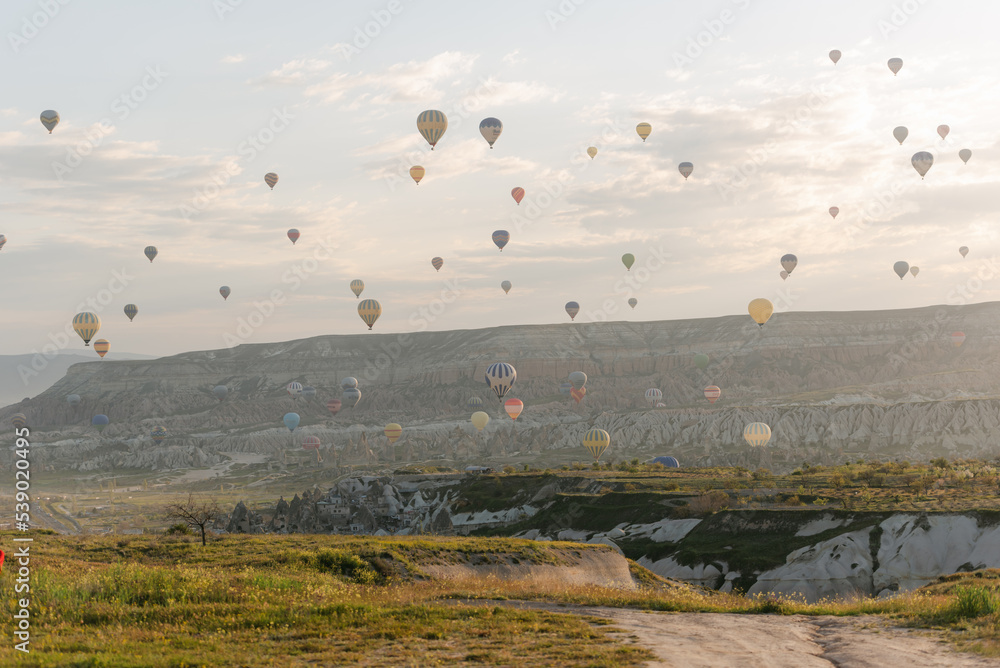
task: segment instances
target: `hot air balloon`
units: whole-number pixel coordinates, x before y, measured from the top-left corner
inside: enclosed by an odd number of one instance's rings
[[[913,266],[910,267],[910,272],[913,277],[917,276],[919,272],[919,267]]]
[[[662,391],[656,388],[649,388],[645,393],[645,399],[649,402],[651,406],[655,406],[662,398]]]
[[[359,389],[355,388],[347,388],[343,390],[342,398],[343,396],[343,403],[347,405],[351,408],[355,408],[361,399],[362,395]]]
[[[300,235],[299,230],[293,228],[288,230],[287,236],[291,241],[294,246]]]
[[[229,286],[221,286],[219,292],[223,297],[225,301],[228,297],[231,293]]]
[[[652,464],[659,464],[666,468],[680,468],[679,461],[675,457],[669,456],[658,456],[652,460]]]
[[[597,155],[598,151],[599,150],[595,147],[592,146],[587,148],[587,153],[590,157],[592,159]]]
[[[578,303],[574,301],[566,302],[565,309],[567,313],[571,318],[571,321],[574,320],[580,309],[580,307]]]
[[[644,143],[646,139],[650,134],[652,129],[650,124],[645,122],[637,125],[636,130],[638,134],[642,139]]]
[[[493,241],[502,253],[503,248],[508,242],[510,238],[509,232],[505,230],[498,230],[493,233],[492,238]]]
[[[709,404],[714,404],[718,400],[721,395],[721,390],[718,386],[710,385],[704,389],[704,395],[706,399],[711,403]]]
[[[317,392],[315,388],[311,386],[303,386],[302,391],[302,396],[308,399],[312,398],[316,396]]]
[[[964,342],[966,338],[965,334],[960,331],[955,331],[950,336],[952,342],[955,347],[960,347]]]
[[[417,119],[417,128],[420,133],[430,145],[432,151],[449,126],[445,113],[435,110],[429,110],[421,113]]]
[[[504,290],[505,294],[510,292],[509,291],[511,290],[512,286],[511,282],[507,280],[505,280],[501,282],[501,288]]]
[[[681,173],[686,181],[693,171],[693,164],[690,162],[681,162],[678,167],[680,173]]]
[[[708,355],[703,353],[694,355],[694,361],[697,367],[702,370],[706,369],[708,365],[710,360]]]
[[[82,398],[77,394],[71,394],[66,397],[68,405],[76,407],[78,405],[82,402]]]
[[[303,393],[303,387],[301,383],[293,381],[286,386],[286,390],[289,396],[295,399]]]
[[[494,392],[501,401],[507,393],[516,381],[516,369],[510,364],[501,362],[497,362],[490,365],[487,369],[485,375],[485,379],[487,384]]]
[[[519,399],[508,399],[504,404],[505,410],[512,420],[516,420],[523,410],[524,406],[523,401]]]
[[[829,52],[829,56],[832,61],[836,66],[841,57],[841,51],[835,49]]]
[[[269,187],[272,191],[279,179],[278,174],[270,172],[264,175],[264,181]]]
[[[290,412],[284,415],[283,420],[284,425],[288,428],[290,432],[293,432],[298,425],[300,421],[300,416],[296,413]]]
[[[325,404],[331,414],[335,416],[342,408],[342,401],[339,399],[331,399]]]
[[[390,444],[394,444],[400,437],[402,433],[402,426],[396,423],[390,423],[385,426],[384,433],[389,440]]]
[[[110,348],[109,342],[105,339],[99,339],[95,341],[93,347],[96,353],[102,358],[106,355]]]
[[[411,177],[415,182],[418,186],[420,181],[421,181],[425,174],[425,170],[422,166],[414,166],[409,169],[409,173]]]
[[[887,63],[889,69],[893,72],[894,76],[899,72],[903,65],[902,59],[898,58],[890,58]]]
[[[370,331],[381,314],[381,306],[378,301],[371,299],[367,299],[360,302],[358,306],[358,314],[368,327]]]
[[[472,423],[479,432],[482,432],[490,420],[490,418],[488,414],[482,411],[477,411],[472,414],[470,419]]]
[[[914,154],[911,159],[911,163],[920,176],[923,178],[931,167],[934,159],[932,154],[926,151],[922,151]]]
[[[99,331],[101,324],[100,318],[96,314],[88,312],[77,313],[72,322],[75,332],[84,340],[86,347],[95,334]]]
[[[771,316],[773,312],[773,305],[768,299],[758,298],[751,301],[748,306],[748,311],[754,321],[762,328]]]
[[[631,308],[634,309],[637,304],[637,299],[633,297],[629,298],[627,303],[628,303]]]
[[[839,208],[835,206],[833,206],[829,208],[829,212],[831,216],[835,219],[839,213]]]
[[[3,246],[6,244],[7,240],[5,236],[6,235],[0,234],[0,250],[2,250]]]
[[[586,384],[588,380],[587,373],[580,371],[573,371],[568,376],[569,381],[575,389],[582,389]]]
[[[972,153],[970,149],[965,148],[959,151],[959,156],[965,165],[971,157]]]
[[[567,396],[571,396],[571,391],[573,388],[572,383],[568,382],[562,382],[559,387],[560,394]]]
[[[525,195],[525,190],[520,187],[514,187],[511,192],[512,197],[518,205],[522,200]]]
[[[138,307],[134,304],[127,304],[124,308],[124,312],[131,322],[138,313]]]
[[[158,253],[158,252],[155,246],[147,246],[144,250],[145,255],[149,260],[151,264]]]
[[[893,271],[900,277],[901,281],[909,271],[909,266],[907,262],[903,261],[899,261],[893,264]]]
[[[621,257],[622,262],[628,271],[634,265],[635,259],[634,255],[630,253],[626,253]]]
[[[102,432],[109,423],[109,419],[106,415],[102,414],[97,414],[92,419],[92,426],[96,427],[99,432]]]
[[[436,269],[438,272],[443,265],[443,259],[440,257],[434,257],[431,261],[432,266]]]
[[[901,146],[904,141],[908,135],[908,129],[904,126],[899,126],[893,129],[893,134],[894,138],[898,141]]]
[[[602,429],[592,429],[583,437],[583,445],[591,454],[596,462],[600,459],[601,455],[606,451],[610,443],[610,436],[608,432]]]
[[[752,446],[763,446],[767,444],[771,437],[771,432],[770,428],[767,424],[759,422],[747,424],[743,433],[745,441]]]
[[[11,416],[11,423],[14,428],[18,430],[23,429],[27,426],[27,418],[25,414],[21,413],[16,413]]]
[[[581,402],[585,396],[587,392],[586,388],[571,388],[570,394],[578,405]]]
[[[357,388],[358,386],[358,382],[356,378],[352,377],[345,377],[341,382],[342,389]]]
[[[784,270],[779,271],[779,275],[782,279],[783,280],[787,280],[788,274],[788,272]]]
[[[946,138],[950,131],[950,126],[943,124],[937,127],[937,132],[943,141]]]
[[[363,281],[356,279],[351,281],[350,286],[351,291],[359,298],[365,286]]]
[[[481,121],[479,129],[483,137],[489,144],[491,150],[494,143],[499,137],[503,128],[502,122],[498,119],[491,117]]]
[[[313,449],[318,450],[321,445],[321,441],[319,437],[313,435],[303,438],[302,445],[303,449]]]
[[[784,270],[790,275],[793,271],[797,264],[797,257],[793,254],[786,254],[780,258],[780,263]]]
[[[969,248],[967,246],[963,246],[959,248],[959,253],[963,256],[961,257],[965,258],[969,252]]]
[[[167,436],[167,430],[162,426],[158,426],[153,428],[150,432],[151,439],[155,442],[162,442]]]
[[[466,405],[469,410],[476,410],[482,408],[483,404],[483,400],[478,396],[474,396],[467,399]]]
[[[228,387],[224,385],[216,385],[212,391],[215,397],[221,402],[227,397],[228,393]]]
[[[59,114],[53,110],[46,110],[40,113],[40,120],[43,125],[48,131],[50,135],[53,130],[58,124],[60,120]]]

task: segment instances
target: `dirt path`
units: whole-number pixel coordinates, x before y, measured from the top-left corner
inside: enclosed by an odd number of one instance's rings
[[[511,601],[482,601],[483,605],[502,605],[608,618],[637,644],[648,647],[659,659],[648,664],[650,668],[973,668],[1000,668],[1000,661],[958,652],[933,632],[892,627],[876,616],[853,617],[757,615],[700,613],[659,613],[616,608],[559,605],[546,603]]]

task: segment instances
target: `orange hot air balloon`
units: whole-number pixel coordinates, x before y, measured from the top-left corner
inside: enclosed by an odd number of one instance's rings
[[[951,333],[950,337],[952,342],[955,347],[959,347],[965,342],[966,336],[963,332],[958,331]]]
[[[525,195],[525,190],[520,187],[516,187],[512,189],[511,194],[516,203],[520,204]]]
[[[515,421],[525,407],[522,401],[518,399],[509,399],[505,402],[504,407],[508,415]]]
[[[411,177],[415,182],[418,186],[420,181],[421,181],[425,174],[425,169],[421,166],[417,165],[410,168],[409,173]]]
[[[572,388],[570,392],[571,396],[575,399],[576,403],[580,403],[584,397],[587,392],[585,387],[581,387],[580,389]]]
[[[712,385],[705,388],[704,393],[705,398],[712,404],[713,404],[718,400],[721,395],[721,389],[717,386]]]
[[[94,349],[102,359],[108,352],[110,347],[109,342],[105,339],[101,339],[94,341],[93,346]]]

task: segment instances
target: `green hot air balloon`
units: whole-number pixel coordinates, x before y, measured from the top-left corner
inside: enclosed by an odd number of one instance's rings
[[[622,261],[625,266],[629,271],[633,265],[635,261],[634,255],[630,253],[627,253],[622,256]]]
[[[705,354],[696,354],[694,358],[694,362],[699,369],[704,370],[706,369],[709,363],[709,356]]]

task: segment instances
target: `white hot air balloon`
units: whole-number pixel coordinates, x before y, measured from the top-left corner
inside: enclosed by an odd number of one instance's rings
[[[962,158],[963,163],[967,164],[968,160],[971,158],[972,154],[971,150],[966,148],[959,151],[959,156],[961,160]]]
[[[894,76],[898,74],[901,69],[903,65],[902,59],[898,58],[890,58],[887,63],[889,69],[893,72]]]
[[[908,129],[904,126],[897,126],[893,131],[893,136],[899,142],[900,146],[908,136]]]
[[[829,56],[832,62],[836,65],[842,56],[841,51],[835,49],[829,52]]]

